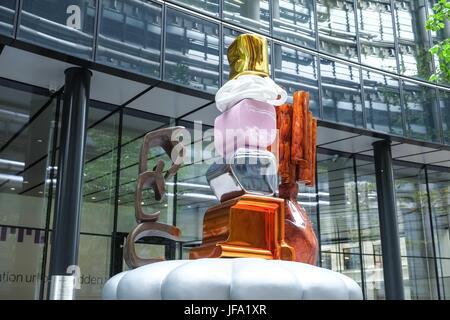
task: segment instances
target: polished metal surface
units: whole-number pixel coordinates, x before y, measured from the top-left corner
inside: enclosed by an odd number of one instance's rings
[[[228,49],[227,55],[230,66],[230,74],[229,78],[232,79],[244,74],[248,74],[259,75],[265,77],[269,77],[269,69],[268,48],[267,39],[261,35],[253,34],[242,34],[235,39]]]
[[[222,202],[244,194],[251,194],[269,196],[273,195],[277,186],[277,170],[276,159],[272,152],[264,150],[248,149],[242,148],[237,150],[229,163],[211,165],[206,174],[207,181],[218,200]]]
[[[51,281],[49,299],[52,300],[74,300],[75,296],[75,281],[76,279],[74,275],[55,275],[51,277]]]

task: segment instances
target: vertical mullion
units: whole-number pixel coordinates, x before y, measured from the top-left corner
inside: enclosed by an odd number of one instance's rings
[[[116,247],[115,243],[117,239],[117,230],[119,205],[120,189],[121,158],[122,135],[123,127],[123,107],[119,111],[119,116],[117,146],[116,172],[115,183],[114,206],[113,213],[113,226],[111,242],[110,244],[111,246],[110,253],[111,251],[110,260],[110,276],[112,277],[115,271],[116,255]]]
[[[314,56],[316,60],[317,76],[318,99],[318,118],[324,119],[324,116],[322,97],[323,95],[321,88],[322,86],[320,62],[321,60],[320,53],[319,55],[318,53]],[[315,39],[315,47],[318,52],[320,51],[320,39],[318,29],[318,23],[317,4],[317,0],[314,0],[313,11],[314,9],[314,17]]]
[[[219,80],[218,82],[219,86],[219,90],[223,84],[223,52],[224,46],[225,40],[224,42],[223,28],[223,24],[220,22],[218,26],[219,30],[219,48],[218,46],[219,52]]]
[[[321,238],[320,219],[320,215],[319,194],[319,186],[318,175],[317,160],[317,156],[316,158],[316,166],[315,177],[316,185],[315,183],[316,199],[316,204],[317,202],[316,211],[317,231],[317,236],[319,249],[318,264],[319,267],[322,267],[322,259]]]
[[[172,207],[173,205],[172,221],[172,225],[175,226],[177,225],[177,202],[178,194],[177,196],[178,190],[178,185],[177,187],[178,177],[178,171],[180,170],[177,170],[177,172],[174,176],[173,180],[174,184],[173,188]],[[175,121],[174,125],[177,126],[179,125],[179,119],[175,119]]]
[[[165,61],[165,51],[166,43],[167,13],[166,5],[165,3],[161,5],[161,34],[160,65],[160,72],[159,79],[164,80],[165,67],[164,63]]]
[[[360,81],[360,88],[361,92],[360,93],[361,101],[362,123],[363,128],[367,128],[367,120],[365,106],[365,100],[364,87],[363,74],[361,64],[362,59],[361,58],[361,45],[360,40],[359,29],[358,6],[357,4],[358,0],[353,0],[354,15],[355,23],[356,41],[357,45],[358,65],[359,63],[358,69]],[[355,121],[355,127],[357,127],[357,123]]]
[[[363,258],[363,251],[361,235],[361,222],[360,213],[358,187],[357,170],[356,163],[356,159],[354,155],[352,156],[353,160],[353,169],[355,188],[355,195],[357,216],[358,236],[358,240],[360,251],[359,255],[360,259],[361,277],[362,290],[363,294],[363,299],[367,299],[365,287],[365,274]]]
[[[62,90],[56,97],[57,101],[55,113],[52,144],[52,150],[51,148],[52,155],[50,163],[52,168],[50,171],[50,176],[49,191],[47,199],[46,218],[44,234],[44,244],[42,262],[41,266],[39,298],[40,300],[44,300],[45,282],[46,276],[47,258],[50,222],[51,217],[54,179],[55,177],[55,172],[54,168],[56,163],[56,154],[58,133],[59,123],[59,119],[61,104],[61,96]]]
[[[92,61],[96,61],[97,50],[98,42],[98,38],[100,27],[100,14],[102,7],[102,1],[104,0],[98,0],[97,3],[96,7],[96,11],[94,25],[93,43],[92,56]]]
[[[433,249],[433,258],[436,277],[436,281],[438,297],[439,301],[441,298],[440,288],[439,277],[439,271],[437,265],[436,242],[435,244],[434,230],[431,201],[429,185],[428,168],[427,164],[424,166],[425,180],[427,196],[428,212],[428,213],[430,221],[430,225],[432,241]]]
[[[14,19],[13,26],[13,32],[12,36],[15,40],[17,37],[17,36],[21,20],[21,16],[22,8],[23,5],[22,0],[17,0],[16,3]]]
[[[391,12],[391,18],[393,27],[394,45],[395,53],[397,68],[397,75],[401,75],[400,66],[400,60],[399,55],[400,51],[399,46],[399,39],[397,29],[396,18],[396,4],[394,0],[390,0]],[[406,110],[406,106],[404,102],[403,81],[399,78],[398,79],[399,90],[400,96],[400,104],[402,116],[403,136],[409,136],[409,130],[408,132],[407,127],[406,116],[407,118]]]

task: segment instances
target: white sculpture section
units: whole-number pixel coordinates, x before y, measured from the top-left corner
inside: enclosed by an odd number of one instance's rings
[[[269,260],[250,258],[237,258],[233,259],[210,259],[165,261],[151,264],[120,273],[108,280],[103,289],[102,296],[105,300],[250,300],[362,300],[362,294],[361,289],[355,281],[344,275],[330,270],[302,263],[278,260]]]

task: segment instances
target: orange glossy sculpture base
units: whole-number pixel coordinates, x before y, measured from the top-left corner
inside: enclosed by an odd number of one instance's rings
[[[250,195],[244,195],[209,208],[205,214],[203,230],[203,242],[201,246],[190,250],[190,259],[228,257],[255,257],[269,259],[277,259],[295,261],[296,257],[295,250],[285,242],[285,205],[284,200],[279,198]]]

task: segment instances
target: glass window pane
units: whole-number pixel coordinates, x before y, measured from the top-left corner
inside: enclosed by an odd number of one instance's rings
[[[440,297],[441,299],[450,300],[450,259],[437,259],[437,263],[439,275]]]
[[[83,200],[81,220],[81,231],[84,232],[110,234],[113,227],[116,176],[117,160],[117,150],[119,113],[115,113],[101,122],[88,129],[87,133],[86,150],[84,170],[83,193]]]
[[[10,36],[12,35],[13,29],[15,10],[16,4],[16,0],[2,0],[2,2],[0,5],[0,34],[4,34]]]
[[[354,5],[353,0],[335,1],[317,0],[317,15],[320,49],[328,53],[348,59],[357,61],[358,57],[356,35]]]
[[[285,47],[275,44],[274,50],[275,66],[275,74],[274,78],[277,83],[287,91],[289,100],[292,100],[292,94],[296,91],[301,90],[308,91],[310,95],[310,109],[315,116],[319,116],[317,71],[317,58],[309,54],[296,49]]]
[[[426,188],[424,171],[418,168],[398,166],[394,166],[395,192],[395,196],[397,204],[398,228],[400,239],[401,256],[426,257],[434,257],[429,214],[426,196]]]
[[[161,6],[152,2],[143,0],[139,1],[127,0],[104,0],[102,3],[100,27],[96,60],[103,63],[156,78],[160,77],[161,33],[162,10]]]
[[[354,126],[363,126],[359,68],[330,60],[321,58],[320,62],[322,86],[323,119],[348,124]]]
[[[264,0],[223,0],[223,19],[239,26],[241,25],[258,31],[264,33],[269,33],[270,9],[270,1]]]
[[[364,280],[366,295],[366,300],[381,300],[385,299],[384,277],[383,270],[382,256],[377,254],[363,254],[364,276]],[[374,246],[373,252],[381,252],[381,245],[379,244]]]
[[[308,47],[315,48],[315,25],[314,4],[313,0],[297,0],[291,1],[281,0],[273,1],[273,33],[274,37],[284,40],[290,43]]]
[[[359,287],[362,285],[361,278],[361,270],[358,265],[351,264],[351,262],[359,261],[359,255],[342,254],[332,253],[326,251],[322,253],[322,267],[341,273],[349,277],[358,283]]]
[[[19,38],[56,50],[84,58],[90,59],[92,55],[93,36],[96,11],[96,0],[28,0],[23,2],[21,16],[21,23],[18,36]]]
[[[2,269],[0,285],[0,299],[5,300],[20,300],[27,299],[34,300],[39,299],[39,290],[41,283],[40,279],[44,244],[44,230],[21,227],[16,227],[0,226],[0,264]]]
[[[326,251],[338,253],[343,251],[344,248],[353,248],[350,254],[359,254],[358,218],[353,165],[353,159],[339,156],[331,157],[327,155],[318,154],[317,168],[318,172],[319,207],[320,219],[321,247],[322,251]]]
[[[317,199],[317,195],[315,187],[308,187],[303,184],[299,184],[299,192],[297,198],[298,203],[305,209],[312,223],[317,239],[319,239],[318,226],[317,208],[318,204]]]
[[[427,51],[429,48],[429,33],[425,30],[426,14],[426,7],[423,2],[419,1],[405,0],[400,1],[395,1],[395,8],[394,12],[396,29],[399,45],[399,57],[400,63],[399,68],[400,73],[407,76],[415,77],[427,80],[431,74],[431,61],[429,53]]]
[[[173,0],[172,2],[178,3],[182,5],[201,12],[207,14],[215,16],[219,16],[219,1],[221,0]]]
[[[96,236],[81,234],[80,237],[79,252],[80,282],[81,289],[76,290],[76,299],[84,300],[93,299],[101,299],[101,293],[104,285],[109,278],[110,266],[109,268],[110,260],[111,242],[110,237],[100,236]]]
[[[5,110],[0,106],[0,114],[5,120],[10,119],[11,128],[15,127],[15,135],[8,145],[4,144],[0,153],[0,223],[8,225],[16,225],[41,228],[45,226],[46,208],[47,200],[45,196],[45,188],[55,181],[50,180],[50,169],[52,165],[51,158],[48,154],[53,142],[53,124],[56,105],[55,99],[31,122],[27,119],[26,125],[16,126],[22,120],[15,114],[20,114],[24,117],[35,108],[31,105],[29,110],[21,110],[8,102],[14,101],[8,99]],[[16,112],[1,112],[13,110]]]
[[[358,24],[361,49],[361,62],[365,64],[386,70],[392,72],[396,72],[397,68],[396,55],[394,43],[394,35],[392,23],[392,13],[390,0],[358,0],[357,5],[358,11]]]
[[[439,258],[450,258],[450,234],[449,230],[450,226],[450,173],[448,172],[436,171],[428,170],[428,180],[429,194],[431,206],[431,212],[433,220],[434,235],[436,255]]]
[[[190,163],[185,163],[178,172],[177,177],[177,225],[181,229],[183,241],[194,241],[202,240],[203,226],[203,216],[208,208],[219,203],[211,189],[206,179],[206,172],[210,164],[203,161],[212,161],[213,158],[196,159],[196,149],[200,147],[202,151],[200,155],[207,156],[205,149],[214,141],[205,140],[203,141],[192,141],[191,145],[187,147],[187,158],[191,160]],[[195,137],[193,130],[187,126],[192,138]],[[203,130],[209,129],[204,125]]]
[[[439,93],[439,100],[440,114],[442,119],[443,133],[444,143],[449,144],[450,144],[450,93],[449,91],[439,90],[438,95]]]
[[[166,30],[165,61],[165,70],[164,79],[178,84],[211,93],[215,93],[219,87],[219,25],[185,14],[167,7]]]
[[[436,275],[435,270],[435,259],[404,257],[402,259],[403,279],[405,299],[410,300],[434,300],[438,299]]]
[[[362,253],[370,255],[382,255],[379,220],[375,170],[374,163],[367,161],[356,159],[356,165],[359,209],[360,213],[360,228],[362,248]]]
[[[436,142],[440,142],[440,118],[438,112],[436,93],[435,89],[430,87],[422,86],[412,82],[403,81],[404,103],[404,107],[406,118],[407,134],[412,138]]]
[[[367,127],[374,130],[392,134],[403,135],[402,112],[400,96],[399,83],[398,79],[384,74],[380,74],[372,71],[363,70],[363,75],[366,115],[367,123]]]

